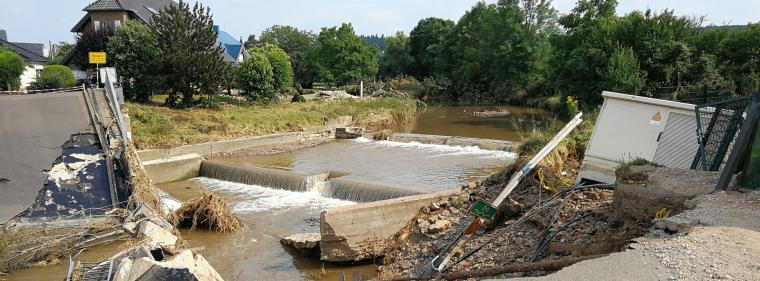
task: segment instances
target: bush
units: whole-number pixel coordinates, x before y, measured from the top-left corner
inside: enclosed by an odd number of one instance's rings
[[[23,72],[26,65],[22,59],[15,53],[11,51],[0,48],[0,88],[4,87],[9,88],[6,90],[12,90],[19,86],[19,78]]]
[[[246,92],[252,100],[259,102],[271,102],[275,100],[274,87],[274,80],[272,67],[267,58],[262,52],[255,49],[250,53],[250,57],[243,62],[238,70],[236,81],[238,88]]]
[[[29,88],[38,89],[54,89],[72,87],[76,85],[77,81],[72,72],[67,66],[59,65],[48,65],[50,66],[45,66],[36,82]]]
[[[292,103],[303,102],[307,101],[305,99],[301,94],[297,93],[292,97],[291,102]]]

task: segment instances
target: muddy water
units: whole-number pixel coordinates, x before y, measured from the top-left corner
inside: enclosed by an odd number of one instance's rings
[[[484,150],[474,147],[455,147],[442,145],[394,142],[390,141],[373,141],[363,138],[354,140],[341,140],[298,151],[274,155],[213,159],[217,161],[246,166],[263,166],[288,170],[303,174],[316,174],[329,172],[333,175],[342,175],[341,179],[346,179],[384,183],[410,190],[427,193],[455,188],[488,175],[510,163],[515,155],[509,152]]]
[[[67,257],[58,260],[58,263],[41,267],[35,267],[14,271],[7,275],[0,276],[0,280],[33,281],[54,281],[65,280],[69,265]],[[123,247],[121,242],[114,242],[112,243],[106,244],[88,249],[76,257],[74,260],[88,262],[98,262],[103,261],[109,258]]]
[[[395,130],[399,132],[470,137],[503,140],[520,142],[528,132],[544,130],[549,119],[553,118],[553,114],[542,109],[508,106],[429,106],[427,110],[420,115],[417,121]],[[502,112],[497,116],[479,117],[474,114],[481,112]]]
[[[348,264],[340,265],[321,263],[317,257],[311,257],[282,246],[278,238],[290,234],[319,231],[319,215],[322,210],[335,206],[349,205],[356,203],[326,197],[320,191],[298,192],[221,181],[208,178],[196,178],[191,180],[159,186],[164,190],[183,200],[189,199],[202,190],[207,189],[228,199],[233,212],[242,217],[246,225],[243,231],[222,236],[204,231],[183,232],[183,237],[194,247],[206,247],[201,252],[226,280],[337,280],[342,271],[348,281],[355,272],[367,280],[377,276],[375,264]],[[331,176],[354,180],[378,182],[422,192],[431,192],[456,188],[472,180],[484,177],[511,162],[513,155],[507,152],[489,151],[471,147],[466,148],[437,145],[415,144],[360,139],[333,142],[294,152],[265,156],[213,159],[230,164],[267,166],[306,174],[331,172]]]

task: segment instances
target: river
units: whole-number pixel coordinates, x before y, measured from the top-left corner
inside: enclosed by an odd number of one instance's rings
[[[339,264],[323,263],[316,257],[305,256],[281,245],[278,238],[290,234],[319,231],[319,213],[326,208],[357,203],[327,197],[317,192],[296,192],[228,182],[207,178],[197,178],[158,186],[181,200],[188,200],[205,189],[217,193],[230,201],[233,212],[245,220],[244,231],[228,234],[218,234],[202,230],[182,231],[182,237],[193,247],[201,247],[199,251],[227,281],[258,280],[338,280],[340,273],[351,279],[351,273],[359,273],[364,280],[376,277],[377,265],[373,263],[353,264]],[[326,172],[354,180],[386,183],[421,192],[431,192],[459,187],[469,181],[480,179],[513,162],[514,155],[508,152],[483,150],[473,147],[456,147],[359,139],[332,142],[311,148],[292,152],[266,156],[213,159],[233,164],[261,166],[308,174]],[[551,114],[537,109],[503,106],[431,106],[414,122],[395,129],[400,132],[486,138],[519,142],[530,132],[544,129]],[[15,280],[59,280],[65,273],[65,263],[49,268],[23,270],[8,276]],[[91,254],[83,256],[86,261],[98,261],[113,251],[113,246],[92,249]],[[483,117],[476,116],[476,112],[487,115]]]

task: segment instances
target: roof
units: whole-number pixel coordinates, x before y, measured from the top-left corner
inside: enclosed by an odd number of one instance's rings
[[[44,55],[43,51],[44,45],[40,43],[32,43],[10,42],[0,39],[0,45],[8,48],[18,54],[26,62],[36,62],[43,63],[47,61],[47,59]]]
[[[98,11],[127,11],[133,14],[135,18],[138,18],[145,22],[151,22],[153,15],[157,14],[168,6],[177,4],[172,0],[97,0],[86,7],[82,10],[87,12]],[[71,32],[78,32],[81,28],[90,19],[89,12],[72,28]]]
[[[243,50],[243,43],[236,39],[228,33],[224,31],[220,30],[218,26],[214,26],[214,30],[217,34],[216,43],[222,46],[224,50],[223,56],[225,61],[233,63],[237,62],[238,58]]]

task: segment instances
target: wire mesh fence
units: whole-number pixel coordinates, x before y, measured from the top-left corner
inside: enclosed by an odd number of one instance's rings
[[[699,150],[690,168],[708,171],[719,171],[734,140],[744,119],[744,115],[752,98],[747,96],[699,105],[695,107],[697,123],[697,131],[699,143]]]

